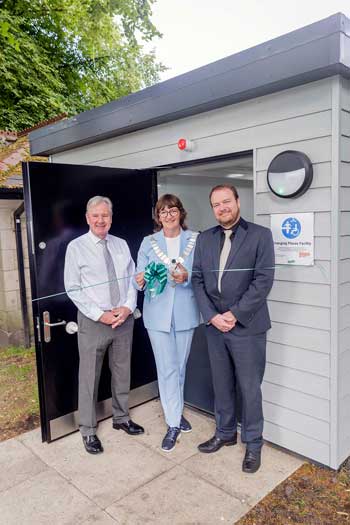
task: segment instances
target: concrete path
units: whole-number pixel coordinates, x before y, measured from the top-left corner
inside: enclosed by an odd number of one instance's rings
[[[132,419],[145,426],[146,432],[144,436],[130,437],[122,431],[113,431],[110,419],[101,423],[97,432],[106,450],[102,455],[94,456],[85,453],[79,432],[49,444],[41,443],[40,431],[36,430],[7,441],[0,443],[0,523],[5,525],[66,525],[109,525],[116,524],[139,525],[152,523],[165,524],[206,524],[226,523],[233,524],[277,485],[297,469],[303,463],[300,459],[267,445],[263,448],[263,466],[255,475],[241,473],[241,464],[245,448],[240,444],[234,447],[225,447],[215,454],[205,455],[197,452],[197,444],[211,437],[215,428],[213,419],[187,409],[186,415],[193,425],[193,431],[183,435],[172,453],[163,453],[159,447],[166,428],[164,424],[159,401],[153,401],[132,410]]]

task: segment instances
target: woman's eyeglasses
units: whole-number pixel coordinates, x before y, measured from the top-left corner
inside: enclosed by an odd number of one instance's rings
[[[173,208],[169,210],[161,210],[159,213],[159,217],[163,219],[163,218],[167,218],[168,214],[172,217],[176,216],[179,212],[178,208]]]

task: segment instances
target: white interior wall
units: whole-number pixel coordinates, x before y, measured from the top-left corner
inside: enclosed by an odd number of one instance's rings
[[[228,179],[219,177],[215,178],[203,177],[198,176],[194,177],[186,175],[172,175],[168,176],[164,175],[158,177],[158,194],[159,196],[165,193],[172,193],[178,196],[181,200],[188,214],[187,224],[189,228],[195,231],[202,231],[215,225],[216,223],[208,198],[211,188],[219,184],[227,184]],[[246,220],[254,221],[254,202],[253,185],[252,181],[248,182],[236,181],[229,181],[234,183],[238,191],[240,199],[242,215]]]

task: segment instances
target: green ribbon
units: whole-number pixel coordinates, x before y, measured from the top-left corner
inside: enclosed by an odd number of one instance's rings
[[[162,293],[166,285],[167,281],[167,270],[166,266],[162,263],[157,263],[152,261],[145,267],[145,271],[144,278],[147,284],[147,291],[151,298]]]

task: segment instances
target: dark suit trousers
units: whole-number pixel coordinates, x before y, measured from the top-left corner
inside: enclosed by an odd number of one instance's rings
[[[265,369],[266,357],[266,332],[257,335],[241,336],[234,335],[234,328],[231,332],[223,333],[212,326],[207,326],[206,332],[207,336],[209,355],[212,373],[215,401],[216,435],[223,439],[230,439],[237,430],[237,412],[236,383],[238,383],[242,397],[241,439],[250,449],[259,450],[262,445],[263,419],[261,385]]]

